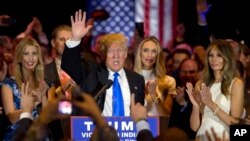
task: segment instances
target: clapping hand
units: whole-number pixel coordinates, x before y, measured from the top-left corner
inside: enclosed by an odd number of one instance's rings
[[[193,105],[193,106],[200,107],[201,103],[201,98],[200,94],[196,91],[194,89],[192,83],[188,82],[187,81],[186,87],[187,87],[186,91],[188,94],[189,98]]]
[[[209,86],[208,88],[203,82],[200,93],[201,94],[201,98],[202,102],[206,105],[211,104],[209,103],[214,102],[212,100],[212,96],[210,90]]]
[[[156,80],[151,81],[147,82],[146,86],[146,90],[151,97],[151,98],[155,103],[155,100],[158,100],[156,98],[158,97],[156,91],[157,84]]]

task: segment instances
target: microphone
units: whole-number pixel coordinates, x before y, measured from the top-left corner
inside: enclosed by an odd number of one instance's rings
[[[110,88],[110,87],[113,83],[113,81],[109,79],[106,84],[102,87],[102,89],[98,91],[98,92],[94,98],[94,100],[98,100],[96,99],[101,96],[104,92],[106,89]]]

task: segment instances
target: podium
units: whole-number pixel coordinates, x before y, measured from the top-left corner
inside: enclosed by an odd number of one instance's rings
[[[94,130],[95,126],[91,118],[83,116],[72,116],[71,119],[71,139],[74,140],[89,140]],[[136,130],[136,126],[132,119],[129,117],[105,117],[106,120],[109,125],[113,126],[116,130],[120,139],[123,140],[132,140],[136,141],[137,132]],[[151,116],[147,118],[151,131],[154,137],[155,137],[162,133],[166,130],[168,126],[169,116],[163,116],[159,117],[155,116]]]

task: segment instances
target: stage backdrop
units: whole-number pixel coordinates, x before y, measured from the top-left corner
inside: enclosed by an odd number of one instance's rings
[[[134,35],[135,25],[137,23],[143,23],[144,34],[147,36],[150,35],[156,36],[159,39],[163,46],[166,46],[167,42],[171,39],[173,35],[173,31],[175,23],[177,16],[176,17],[177,4],[177,0],[88,0],[88,4],[87,13],[91,14],[94,10],[99,9],[104,9],[108,12],[110,16],[107,20],[103,21],[99,21],[95,22],[95,25],[93,31],[93,35],[95,36],[102,33],[106,33],[121,32],[125,34],[129,38],[131,42]]]

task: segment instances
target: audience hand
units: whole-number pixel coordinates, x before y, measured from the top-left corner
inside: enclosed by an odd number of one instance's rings
[[[25,112],[32,113],[33,110],[35,106],[34,95],[33,97],[32,93],[29,92],[29,82],[25,83],[27,84],[22,83],[21,92],[22,96],[21,94],[21,107],[24,113]]]
[[[92,29],[92,25],[87,25],[87,28],[85,24],[86,20],[86,12],[82,12],[82,10],[80,10],[75,12],[75,17],[71,16],[72,33],[72,35],[71,40],[76,41],[80,41],[82,38],[83,37],[87,34],[90,29],[91,27]]]
[[[250,125],[250,116],[249,114],[245,120],[245,124]]]
[[[0,26],[8,26],[11,24],[8,22],[5,21],[11,18],[10,17],[9,15],[0,15]]]
[[[68,80],[64,82],[61,87],[63,91],[67,91],[69,88],[73,87],[77,87],[77,86],[76,82],[72,79],[66,79]]]
[[[230,138],[226,137],[226,133],[227,132],[223,131],[223,137],[222,138],[218,137],[213,128],[211,128],[212,135],[208,133],[210,132],[206,131],[206,134],[208,141],[229,141],[229,139]]]
[[[33,21],[34,23],[33,24],[33,28],[32,29],[39,35],[40,35],[44,34],[41,22],[39,20],[37,17],[33,17],[32,23]]]
[[[71,115],[63,114],[59,113],[58,108],[58,103],[62,100],[66,100],[63,98],[57,98],[57,99],[49,101],[47,103],[43,109],[39,117],[39,121],[44,124],[47,124],[54,120],[59,119],[65,119],[69,117]]]
[[[1,106],[0,109],[0,115],[3,113],[2,108]]]
[[[79,108],[85,113],[91,117],[93,121],[97,122],[96,123],[97,128],[98,127],[102,127],[107,126],[107,124],[103,117],[102,118],[101,112],[98,106],[94,100],[92,96],[86,93],[81,93],[80,97],[81,96],[83,100],[84,101],[73,101],[73,104]]]
[[[135,100],[134,95],[136,94],[132,94],[131,97],[131,112],[130,110],[131,114],[131,117],[134,122],[136,122],[142,119],[147,119],[147,111],[146,107],[145,107],[139,103],[135,103]]]
[[[207,0],[196,0],[196,7],[198,14],[206,14],[209,10],[211,6],[211,4],[209,4],[208,5]]]

